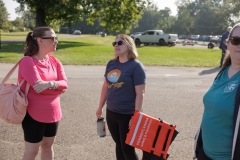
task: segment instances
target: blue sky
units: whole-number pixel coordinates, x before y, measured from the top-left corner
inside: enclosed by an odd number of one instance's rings
[[[172,15],[176,15],[177,13],[177,8],[175,4],[174,5],[175,0],[152,0],[159,8],[160,9],[164,9],[165,7],[169,7],[171,9]],[[18,16],[15,12],[15,7],[16,9],[19,5],[16,1],[10,0],[3,0],[4,4],[5,2],[5,7],[7,8],[7,12],[11,15],[9,15],[9,20],[16,20],[14,19]]]

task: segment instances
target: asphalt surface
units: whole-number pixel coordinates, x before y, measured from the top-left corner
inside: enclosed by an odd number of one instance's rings
[[[204,94],[211,85],[213,80],[220,68],[199,68],[177,67],[168,67],[146,66],[147,72],[147,79],[146,92],[144,102],[144,113],[156,118],[160,118],[170,123],[177,125],[177,129],[179,133],[175,140],[170,147],[169,152],[170,156],[168,160],[192,160],[193,154],[193,139],[201,121],[203,109],[202,98]],[[54,148],[56,160],[115,160],[115,145],[107,129],[107,136],[103,138],[98,138],[97,133],[96,119],[95,112],[98,106],[101,88],[103,81],[103,77],[105,66],[83,66],[65,65],[64,67],[69,83],[69,87],[65,93],[61,96],[61,104],[63,115],[55,143]],[[0,160],[18,160],[22,157],[24,149],[23,136],[23,132],[20,125],[14,125],[8,124],[0,120]],[[0,63],[0,79],[2,80],[13,65]],[[17,74],[15,72],[11,79],[12,83],[16,81]],[[141,151],[137,149],[137,154],[141,157]],[[38,154],[37,160],[41,160],[40,159]]]

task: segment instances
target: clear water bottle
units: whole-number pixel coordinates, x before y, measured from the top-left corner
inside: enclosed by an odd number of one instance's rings
[[[98,137],[105,137],[106,135],[106,130],[105,121],[103,117],[99,118],[97,120],[97,133]]]

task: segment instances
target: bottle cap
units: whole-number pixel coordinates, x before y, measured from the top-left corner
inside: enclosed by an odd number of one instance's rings
[[[102,117],[100,118],[99,119],[98,117],[97,122],[102,121],[105,119]]]

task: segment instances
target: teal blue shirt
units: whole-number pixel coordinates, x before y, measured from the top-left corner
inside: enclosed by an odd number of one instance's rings
[[[219,75],[210,88],[203,97],[204,109],[203,117],[201,127],[202,131],[203,147],[205,154],[210,158],[214,160],[230,160],[232,152],[233,126],[233,119],[235,99],[236,93],[239,85],[240,75],[240,71],[234,75],[229,79],[228,74],[229,66]]]

